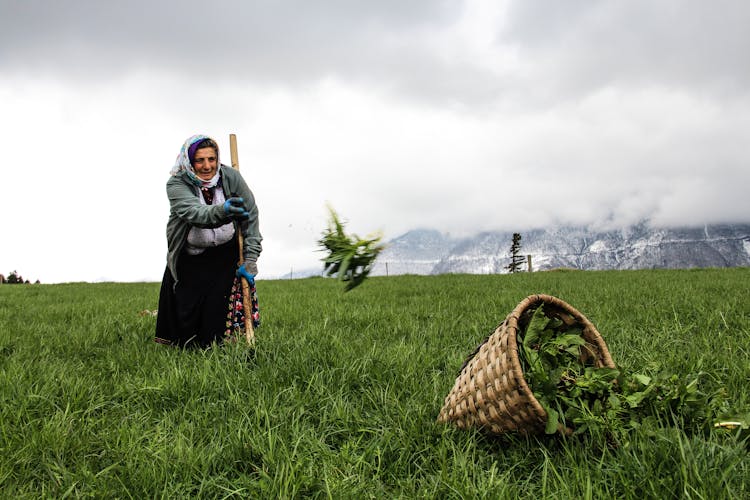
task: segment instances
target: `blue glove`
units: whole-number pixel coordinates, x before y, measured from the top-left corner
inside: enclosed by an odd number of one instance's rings
[[[251,274],[247,269],[244,264],[239,266],[236,272],[236,276],[243,278],[245,278],[250,286],[255,286],[254,275],[255,274]]]
[[[232,197],[225,201],[223,205],[224,210],[225,214],[229,215],[231,219],[238,220],[245,220],[249,219],[249,213],[245,210],[244,203],[244,199],[237,197]]]

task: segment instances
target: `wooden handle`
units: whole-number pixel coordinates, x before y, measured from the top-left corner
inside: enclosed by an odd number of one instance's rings
[[[236,134],[230,134],[229,137],[230,143],[230,147],[231,163],[233,168],[239,170],[237,143]]]
[[[245,317],[245,336],[247,341],[250,345],[254,344],[255,337],[254,333],[250,292],[250,288],[249,284],[245,278],[240,278],[243,296],[243,305]],[[239,170],[239,166],[237,145],[236,134],[229,134],[231,162],[232,167]],[[244,243],[243,236],[237,224],[238,243],[239,249],[239,264],[241,267],[244,263]]]

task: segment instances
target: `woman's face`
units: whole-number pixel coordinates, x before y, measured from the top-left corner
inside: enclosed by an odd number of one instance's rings
[[[195,153],[193,163],[193,167],[196,174],[200,179],[208,181],[216,174],[217,168],[217,156],[215,150],[211,147],[198,149]]]

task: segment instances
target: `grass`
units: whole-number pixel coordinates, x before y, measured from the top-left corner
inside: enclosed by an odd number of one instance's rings
[[[707,269],[676,271],[565,272],[485,276],[466,275],[374,277],[347,295],[334,279],[258,282],[263,323],[254,352],[239,344],[205,351],[182,351],[152,343],[155,320],[138,312],[157,307],[158,283],[0,286],[0,497],[230,498],[234,497],[439,498],[750,498],[750,466],[747,443],[732,435],[695,433],[662,424],[635,431],[626,445],[614,448],[595,441],[513,436],[497,438],[434,423],[465,356],[529,293],[556,295],[584,313],[599,329],[619,366],[636,370],[654,363],[675,374],[705,371],[715,387],[725,387],[733,410],[748,412],[750,371],[750,269]]]

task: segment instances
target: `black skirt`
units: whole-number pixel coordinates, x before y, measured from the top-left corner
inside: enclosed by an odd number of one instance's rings
[[[156,341],[165,344],[206,347],[215,342],[222,343],[227,327],[227,313],[238,260],[238,245],[236,238],[225,244],[207,249],[199,255],[189,255],[183,252],[178,259],[177,273],[180,278],[176,286],[168,267],[165,271],[161,286],[156,326]]]

